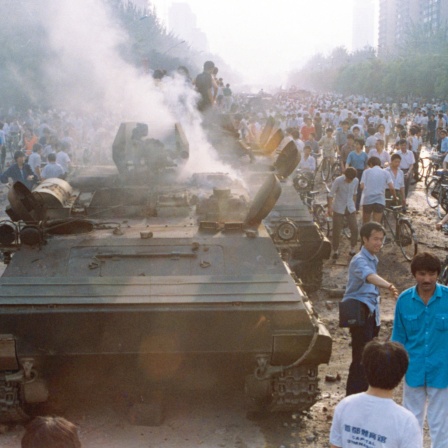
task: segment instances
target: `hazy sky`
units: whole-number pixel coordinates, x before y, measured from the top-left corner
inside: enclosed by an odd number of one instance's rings
[[[208,37],[211,52],[219,54],[236,70],[241,72],[251,82],[264,82],[275,79],[281,82],[290,69],[299,65],[316,52],[328,53],[331,49],[339,45],[344,45],[351,51],[352,35],[352,22],[353,0],[225,0],[221,1],[201,0],[149,0],[155,7],[160,18],[166,22],[170,5],[174,3],[188,3],[197,17],[197,25]]]

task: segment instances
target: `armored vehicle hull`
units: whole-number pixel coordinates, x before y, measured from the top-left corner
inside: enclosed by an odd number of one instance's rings
[[[155,172],[146,185],[120,185],[123,175],[95,190],[90,182],[73,182],[79,190],[60,180],[46,189],[60,192],[46,199],[42,192],[28,193],[17,183],[12,190],[10,220],[0,223],[1,247],[7,266],[0,283],[0,420],[24,419],[26,404],[45,402],[50,394],[54,371],[65,364],[80,365],[85,361],[117,363],[125,356],[131,370],[138,370],[147,387],[157,388],[161,383],[168,384],[185,375],[186,366],[196,368],[199,375],[204,361],[223,372],[238,369],[244,378],[248,407],[254,409],[297,411],[311,407],[318,397],[318,365],[329,361],[332,339],[317,317],[294,275],[280,258],[269,234],[261,223],[280,193],[278,180],[272,174],[251,205],[241,191],[235,196],[228,187],[233,182],[222,175],[205,174],[176,185],[163,183]],[[207,190],[202,187],[201,180],[206,180]]]

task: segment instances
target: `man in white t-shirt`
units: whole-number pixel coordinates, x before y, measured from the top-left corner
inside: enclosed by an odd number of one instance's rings
[[[376,448],[423,448],[422,433],[416,417],[409,411],[393,401],[393,390],[398,386],[406,372],[409,362],[408,354],[401,344],[389,341],[381,343],[375,340],[367,343],[362,356],[362,363],[369,387],[367,391],[344,398],[335,408],[330,435],[330,448],[350,448],[357,446]]]

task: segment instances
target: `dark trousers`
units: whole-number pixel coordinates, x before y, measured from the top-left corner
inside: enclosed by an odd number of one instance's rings
[[[362,175],[364,170],[357,169],[357,174],[356,176],[359,181],[358,186],[356,198],[356,211],[359,211],[360,206],[360,202],[362,194],[362,189],[360,188],[361,180]]]
[[[411,182],[411,177],[408,177],[407,174],[409,170],[410,169],[402,169],[402,170],[405,175],[404,179],[405,187],[405,197],[407,198],[408,195]]]
[[[362,357],[362,353],[366,344],[378,336],[380,327],[376,326],[375,317],[375,313],[368,315],[365,326],[363,326],[350,328],[352,344],[352,361],[349,370],[346,389],[346,396],[366,391],[368,389],[368,385],[361,362]]]
[[[351,233],[350,242],[352,249],[356,246],[358,239],[358,229],[355,212],[351,213],[346,208],[345,214],[340,214],[333,211],[333,224],[332,241],[333,251],[337,252],[339,247],[340,241],[340,235],[342,230],[344,226],[344,218],[346,217],[349,228]]]

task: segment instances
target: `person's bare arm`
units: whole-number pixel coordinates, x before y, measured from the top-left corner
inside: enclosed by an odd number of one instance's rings
[[[333,212],[332,206],[333,204],[333,197],[328,196],[327,199],[327,203],[328,207],[327,212],[328,216],[332,216]]]
[[[392,284],[394,283],[389,282],[378,275],[376,274],[370,274],[366,277],[366,281],[380,288],[388,289],[392,294],[395,299],[397,299],[399,294],[397,288]]]
[[[404,207],[406,206],[405,189],[406,188],[402,187],[400,189],[402,201],[402,206]]]
[[[393,182],[390,182],[388,185],[389,189],[391,192],[393,196],[395,201],[399,200],[398,199],[396,194],[396,190],[395,190]]]
[[[443,225],[448,221],[448,212],[440,222],[436,224],[436,228],[437,230],[441,230]]]

